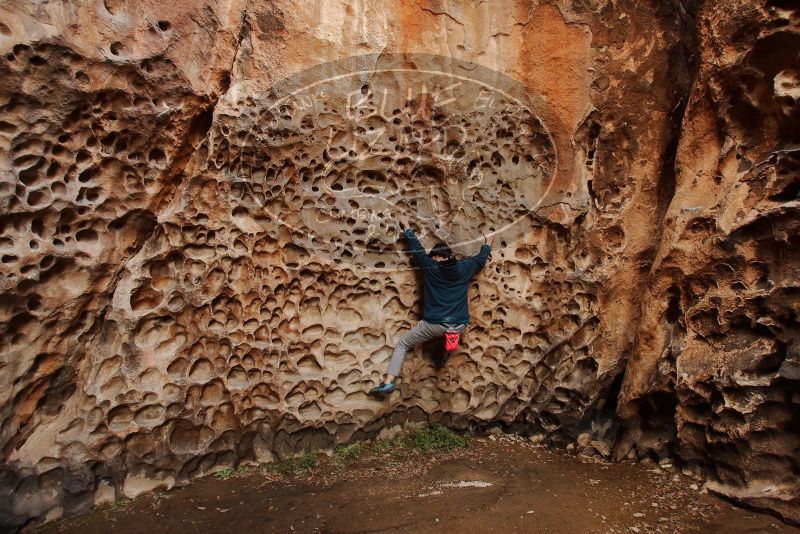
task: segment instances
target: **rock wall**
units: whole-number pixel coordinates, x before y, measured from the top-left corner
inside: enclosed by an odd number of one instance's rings
[[[708,488],[756,507],[770,509],[796,522],[800,519],[800,349],[798,331],[800,264],[798,236],[800,77],[800,19],[797,6],[787,2],[734,2],[723,5],[707,4],[699,11],[700,67],[690,95],[676,160],[675,193],[664,220],[664,229],[643,301],[634,354],[626,370],[619,411],[626,428],[615,453],[620,457],[635,449],[638,453],[677,454],[689,465],[711,474]]]
[[[617,457],[676,454],[712,477],[715,490],[798,519],[797,301],[797,74],[797,17],[788,2],[743,3],[734,9],[683,2],[488,2],[186,1],[171,4],[106,0],[89,4],[9,2],[0,8],[0,164],[3,210],[0,220],[2,351],[0,355],[0,506],[7,527],[83,512],[93,504],[173,485],[238,462],[263,461],[374,435],[384,426],[409,419],[441,421],[457,427],[500,423],[562,441],[586,430],[616,443]],[[470,291],[472,318],[463,348],[442,362],[435,346],[408,357],[400,390],[384,403],[364,395],[383,373],[396,338],[419,318],[417,275],[396,236],[397,220],[412,219],[426,245],[447,238],[461,254],[474,253],[487,233],[495,240],[493,257]]]

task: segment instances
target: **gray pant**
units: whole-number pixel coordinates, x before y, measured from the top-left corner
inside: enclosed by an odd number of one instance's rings
[[[456,330],[462,333],[466,330],[466,324],[459,325],[447,324],[432,324],[421,319],[413,328],[399,339],[390,362],[388,369],[388,374],[395,376],[399,376],[405,356],[408,350],[427,341],[437,338],[443,337],[445,332],[450,329]]]

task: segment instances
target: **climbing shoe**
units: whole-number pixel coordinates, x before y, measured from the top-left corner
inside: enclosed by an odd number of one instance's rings
[[[379,396],[386,395],[390,393],[396,389],[395,383],[390,383],[388,384],[382,384],[369,390],[368,394],[370,395]]]

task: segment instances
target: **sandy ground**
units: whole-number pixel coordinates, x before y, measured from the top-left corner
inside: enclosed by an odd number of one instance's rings
[[[580,458],[539,446],[513,436],[473,438],[468,448],[445,452],[424,452],[401,450],[377,453],[366,447],[357,459],[348,461],[334,457],[322,457],[316,467],[299,475],[282,475],[253,466],[224,480],[212,475],[183,487],[105,506],[86,515],[44,525],[39,531],[87,534],[240,532],[313,533],[441,532],[468,533],[675,533],[800,533],[800,529],[785,524],[771,516],[739,508],[692,487],[695,482],[672,467],[649,464],[609,464],[596,459]]]

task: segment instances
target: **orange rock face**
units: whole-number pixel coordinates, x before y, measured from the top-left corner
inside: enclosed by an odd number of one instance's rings
[[[383,2],[233,1],[125,2],[107,0],[91,4],[8,2],[0,8],[0,200],[2,351],[0,355],[0,522],[7,528],[84,511],[94,504],[177,484],[237,463],[262,461],[375,436],[385,424],[427,419],[462,428],[500,424],[560,441],[590,432],[589,443],[614,442],[615,457],[675,456],[708,476],[710,489],[797,520],[800,425],[798,314],[798,14],[789,2],[715,4],[616,2]],[[364,394],[381,379],[396,339],[419,319],[417,274],[397,238],[399,221],[412,221],[426,245],[445,239],[461,254],[474,254],[486,235],[494,239],[494,255],[470,291],[472,322],[458,351],[442,361],[437,347],[425,347],[407,358],[399,391],[383,402]]]

